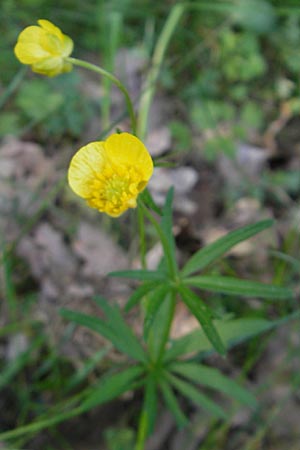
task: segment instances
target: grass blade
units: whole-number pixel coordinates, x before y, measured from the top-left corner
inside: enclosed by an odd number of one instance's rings
[[[3,369],[0,375],[0,390],[4,388],[8,384],[11,382],[11,381],[26,364],[31,361],[32,352],[41,346],[45,342],[45,337],[38,336],[32,343],[29,348],[25,351],[21,353],[12,361],[10,363],[7,367]]]
[[[68,392],[85,380],[88,376],[102,360],[107,354],[109,351],[111,347],[110,346],[106,346],[105,348],[100,350],[100,351],[94,353],[76,373],[69,379],[65,389],[67,393]]]

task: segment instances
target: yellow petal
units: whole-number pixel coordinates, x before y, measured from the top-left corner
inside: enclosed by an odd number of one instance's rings
[[[16,45],[14,50],[17,58],[24,64],[32,64],[40,59],[48,56],[47,51],[41,47],[40,42],[41,38],[44,33],[39,27],[35,26],[31,26],[24,29],[20,34]]]
[[[69,36],[65,35],[63,35],[63,37],[61,51],[62,56],[67,57],[72,53],[74,44],[72,40]]]
[[[18,38],[18,42],[28,43],[38,43],[40,39],[41,36],[45,34],[45,31],[43,30],[38,26],[28,26],[30,27],[26,27],[19,35]]]
[[[33,43],[28,44],[20,42],[16,44],[15,49],[14,49],[16,57],[18,58],[21,63],[30,65],[35,63],[49,56],[48,52],[47,52],[37,44]]]
[[[78,195],[84,198],[92,197],[91,192],[93,188],[93,184],[98,175],[101,171],[105,161],[103,142],[93,142],[81,148],[73,157],[71,161],[68,173],[68,182],[73,191]]]
[[[139,170],[144,180],[148,181],[153,172],[153,164],[152,159],[148,151],[142,142],[138,138],[131,134],[124,132],[125,133],[111,135],[104,143],[106,153],[111,162],[116,165],[132,166]]]
[[[52,57],[51,55],[51,57],[41,60],[36,63],[32,64],[32,70],[33,72],[48,76],[50,77],[55,76],[63,72],[64,72],[63,67],[64,65],[62,59],[59,57]]]
[[[51,22],[47,20],[43,19],[40,19],[37,21],[41,28],[48,32],[48,33],[52,34],[56,36],[61,40],[63,39],[63,35],[62,31]]]

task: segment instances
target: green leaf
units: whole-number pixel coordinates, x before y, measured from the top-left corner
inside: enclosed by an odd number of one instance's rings
[[[202,408],[210,412],[213,416],[224,419],[227,417],[225,411],[208,397],[204,394],[203,394],[195,387],[191,384],[180,379],[175,376],[169,375],[168,378],[174,387],[186,397],[194,403],[198,405]]]
[[[28,349],[21,353],[2,370],[0,376],[0,389],[3,389],[7,384],[11,383],[12,379],[21,371],[24,366],[30,362],[32,357],[32,353],[42,346],[45,341],[45,336],[38,336],[31,344]]]
[[[203,365],[191,362],[180,361],[172,363],[169,367],[170,370],[194,382],[217,390],[225,394],[242,403],[252,407],[256,407],[257,403],[255,398],[252,394],[237,383],[224,375],[218,370],[214,368],[207,367]]]
[[[202,326],[203,330],[215,349],[221,354],[224,355],[226,352],[224,345],[216,329],[212,320],[212,312],[198,296],[193,292],[184,286],[182,285],[177,288],[181,295],[184,302],[189,309]]]
[[[154,428],[156,420],[157,412],[157,387],[156,382],[154,377],[151,373],[146,381],[145,385],[144,410],[145,417],[146,423],[146,435],[153,433]]]
[[[94,331],[103,336],[110,341],[111,341],[114,346],[123,353],[127,354],[132,358],[140,361],[145,362],[147,359],[146,355],[134,335],[129,338],[129,333],[126,339],[129,339],[129,344],[124,338],[124,329],[122,325],[122,333],[117,329],[112,328],[102,320],[100,318],[94,317],[78,312],[62,308],[59,313],[65,318],[74,322],[78,324],[86,327]],[[132,345],[134,341],[136,342]]]
[[[82,382],[95,368],[100,362],[107,354],[109,351],[111,347],[110,346],[106,346],[105,348],[100,350],[100,351],[94,353],[84,364],[68,381],[66,387],[66,391],[68,392]]]
[[[140,195],[140,197],[147,207],[155,212],[159,215],[161,216],[162,215],[162,211],[161,210],[156,204],[148,188],[146,188]]]
[[[117,277],[133,279],[144,281],[161,281],[166,279],[166,277],[164,273],[157,271],[144,270],[140,269],[142,270],[128,270],[111,272],[107,275],[114,277]]]
[[[184,413],[183,413],[173,392],[169,385],[165,380],[161,379],[159,382],[160,387],[164,398],[164,400],[169,410],[170,410],[174,417],[178,426],[183,427],[187,425],[189,421],[188,420]]]
[[[194,276],[196,277],[185,278],[183,282],[189,285],[213,292],[215,292],[232,295],[237,295],[247,297],[256,297],[274,300],[280,300],[293,297],[293,293],[290,289],[273,285],[269,285],[261,283],[229,277],[215,276]]]
[[[253,319],[235,319],[224,321],[213,321],[216,328],[227,348],[228,348],[249,338],[258,334],[269,330],[278,325],[280,321],[270,321],[263,319]],[[189,355],[197,352],[208,352],[214,350],[213,346],[202,329],[196,329],[196,330],[174,341],[172,346],[166,351],[165,357],[165,361],[169,361],[184,355]]]
[[[117,423],[114,427],[110,427],[104,431],[105,440],[106,446],[104,447],[108,450],[133,450],[135,443],[135,431],[131,428],[124,427]]]
[[[290,255],[277,251],[271,251],[271,255],[277,258],[282,261],[286,262],[288,264],[292,267],[294,271],[299,271],[300,273],[300,260],[297,259]]]
[[[62,94],[57,92],[50,87],[49,83],[47,83],[42,79],[31,79],[23,82],[16,98],[17,105],[28,118],[36,121],[40,121],[56,111],[64,102],[64,98]]]
[[[182,276],[186,277],[187,276],[194,272],[199,271],[220,257],[237,244],[251,237],[274,224],[272,220],[264,220],[254,224],[248,225],[231,232],[196,252],[186,264],[181,272]]]
[[[251,2],[248,0],[239,0],[234,6],[232,18],[234,22],[243,29],[249,30],[256,34],[261,33],[268,34],[272,32],[276,23],[276,10],[270,1],[262,0],[251,0]]]
[[[157,287],[149,296],[146,303],[146,310],[144,322],[144,336],[146,340],[150,330],[152,326],[161,305],[171,287],[167,284],[165,284]],[[160,331],[162,328],[160,325]]]
[[[62,317],[78,324],[86,327],[102,335],[111,341],[112,334],[112,330],[110,330],[108,326],[100,319],[96,317],[90,316],[86,314],[79,312],[63,308],[61,308],[59,312]]]
[[[162,357],[164,353],[166,345],[168,341],[169,337],[170,324],[172,320],[174,312],[175,306],[175,298],[173,293],[169,292],[163,300],[155,313],[155,317],[150,328],[148,324],[148,328],[149,332],[147,336],[148,350],[152,361],[159,361]]]
[[[135,290],[128,300],[128,301],[125,306],[125,311],[127,312],[129,311],[150,292],[154,290],[154,289],[158,287],[158,285],[157,281],[149,281],[136,288]]]
[[[175,254],[173,237],[169,234],[166,234],[165,231],[167,228],[171,219],[170,217],[166,217],[162,219],[162,224],[159,224],[150,212],[143,203],[139,203],[142,209],[144,214],[154,227],[160,239],[164,252],[166,263],[168,273],[165,276],[169,275],[169,277],[173,278],[177,277],[178,272],[178,268],[176,262],[174,254]],[[171,206],[172,196],[172,192],[171,190],[164,209],[165,216],[169,216],[172,214],[169,210]],[[158,270],[156,273],[160,273]],[[165,230],[163,228],[164,225]]]
[[[95,296],[94,299],[97,304],[104,312],[106,316],[106,323],[110,328],[113,332],[116,337],[116,345],[120,350],[136,359],[136,360],[145,362],[147,361],[147,357],[138,339],[133,333],[131,328],[127,324],[124,320],[117,305],[112,305],[105,299],[100,296]]]
[[[94,385],[91,390],[91,392],[83,402],[81,407],[85,410],[91,408],[109,401],[119,396],[125,392],[131,389],[132,387],[138,380],[144,372],[144,368],[140,365],[136,365],[128,368],[116,374],[108,374],[104,377],[100,379],[98,385]]]

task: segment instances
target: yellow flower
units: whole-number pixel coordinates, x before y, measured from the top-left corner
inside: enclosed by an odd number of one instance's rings
[[[48,20],[38,20],[39,26],[30,26],[24,29],[20,34],[14,50],[16,56],[21,63],[31,66],[33,72],[49,76],[53,76],[72,70],[72,65],[64,59],[71,54],[73,49],[73,42],[71,38],[61,32],[62,31]]]
[[[119,134],[113,134],[105,141],[93,142],[81,148],[73,157],[70,164],[68,175],[69,185],[76,194],[85,199],[89,206],[107,214],[113,217],[117,217],[129,208],[135,208],[137,196],[146,186],[153,172],[153,163],[151,157],[143,143],[136,137],[126,132]]]

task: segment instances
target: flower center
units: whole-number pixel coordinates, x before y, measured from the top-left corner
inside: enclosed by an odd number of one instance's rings
[[[105,212],[113,216],[118,216],[127,209],[136,207],[136,199],[139,193],[142,191],[146,184],[141,178],[141,176],[135,168],[131,167],[122,167],[110,166],[96,174],[95,178],[91,183],[91,195],[87,200],[89,206],[96,208],[101,212]]]

